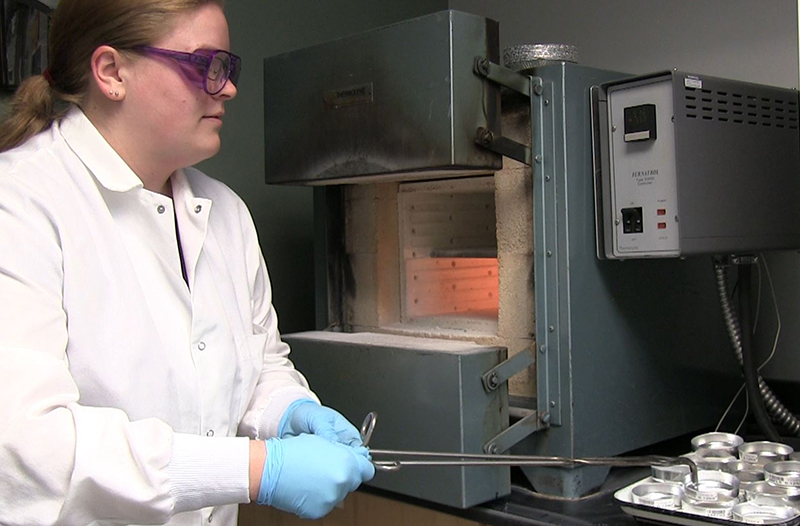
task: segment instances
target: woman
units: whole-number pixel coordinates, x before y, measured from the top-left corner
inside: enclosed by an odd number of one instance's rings
[[[50,65],[43,75],[28,79],[16,93],[13,112],[0,127],[0,270],[0,515],[4,524],[192,523],[236,524],[237,503],[253,500],[307,517],[320,517],[375,472],[356,429],[339,414],[321,405],[288,359],[289,348],[279,338],[268,277],[251,218],[244,204],[229,188],[188,167],[217,153],[225,102],[235,96],[240,60],[229,52],[229,35],[221,0],[61,0],[52,19]]]

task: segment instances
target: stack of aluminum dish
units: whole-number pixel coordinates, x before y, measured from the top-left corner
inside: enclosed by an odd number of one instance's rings
[[[685,455],[698,465],[698,482],[692,482],[687,465],[652,466],[650,478],[644,480],[630,491],[634,503],[666,510],[676,510],[698,516],[726,519],[749,524],[780,524],[800,515],[800,460],[792,460],[793,449],[787,445],[771,442],[756,442],[746,443],[737,435],[726,433],[708,433],[692,439],[693,452]]]

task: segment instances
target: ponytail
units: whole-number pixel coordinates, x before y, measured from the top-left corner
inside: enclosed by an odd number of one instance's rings
[[[12,149],[34,135],[50,127],[53,121],[63,116],[69,108],[68,102],[78,102],[63,99],[71,99],[75,97],[59,97],[43,75],[35,75],[24,80],[17,89],[13,97],[10,114],[0,124],[0,152]]]

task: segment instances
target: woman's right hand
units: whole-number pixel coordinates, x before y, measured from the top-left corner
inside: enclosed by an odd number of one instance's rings
[[[371,480],[376,470],[370,461],[368,449],[364,447],[355,448],[338,443],[332,443],[316,435],[303,435],[281,439],[273,438],[266,441],[266,457],[257,501],[297,515],[302,518],[317,519],[325,515],[363,482]]]

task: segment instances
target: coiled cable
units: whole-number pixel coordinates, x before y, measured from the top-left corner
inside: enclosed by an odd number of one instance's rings
[[[722,309],[724,322],[737,360],[740,366],[744,367],[744,361],[742,351],[742,335],[740,323],[728,297],[728,287],[727,270],[728,264],[719,258],[715,258],[714,267],[719,301]],[[757,392],[769,417],[784,428],[791,434],[795,436],[800,436],[800,421],[780,402],[761,376],[756,373]],[[767,430],[763,430],[768,434]]]

